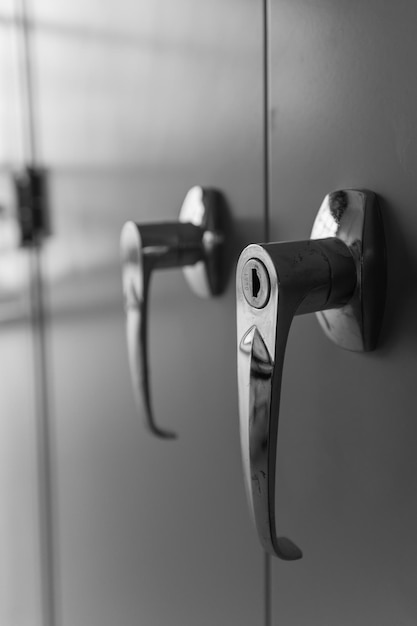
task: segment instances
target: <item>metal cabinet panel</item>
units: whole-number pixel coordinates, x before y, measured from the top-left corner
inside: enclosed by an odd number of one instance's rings
[[[233,234],[228,253],[233,260],[244,243],[261,236],[263,214],[262,75],[262,7],[250,2],[175,2],[106,3],[103,12],[96,3],[71,3],[72,16],[57,14],[57,4],[34,1],[34,42],[39,132],[39,152],[49,171],[53,233],[44,250],[51,308],[51,379],[56,435],[59,559],[59,607],[63,625],[198,624],[261,623],[263,610],[262,557],[248,519],[241,475],[235,371],[235,311],[233,279],[223,297],[205,302],[192,295],[179,271],[160,272],[152,279],[150,348],[155,407],[160,422],[179,432],[178,442],[155,441],[146,431],[134,408],[127,364],[118,244],[120,228],[128,217],[140,221],[176,219],[186,190],[194,184],[213,186],[224,192],[233,220]]]
[[[33,361],[30,326],[25,322],[3,324],[0,334],[0,370],[2,394],[0,418],[0,497],[2,512],[0,519],[0,539],[1,551],[0,574],[0,623],[16,626],[41,626],[41,601],[39,535],[38,471],[36,422],[34,412]]]
[[[416,253],[414,243],[417,232],[415,175],[416,86],[412,60],[417,52],[413,26],[417,17],[415,4],[406,0],[397,4],[273,0],[270,27],[271,41],[272,191],[271,240],[307,238],[322,198],[331,190],[352,187],[372,189],[381,196],[388,250],[388,298],[380,348],[367,355],[341,351],[324,337],[313,315],[296,319],[288,343],[281,410],[277,500],[284,531],[304,549],[304,559],[292,564],[273,561],[273,624],[300,625],[336,624],[353,626],[413,624],[417,617],[415,589],[417,554],[414,532],[417,522],[415,445],[417,438],[415,380],[416,359],[415,322],[417,302],[415,284]]]
[[[40,521],[43,515],[40,482],[39,440],[37,434],[36,404],[30,275],[30,252],[18,248],[18,229],[14,220],[14,194],[12,179],[12,169],[21,163],[23,148],[23,135],[19,75],[19,55],[17,31],[13,18],[12,2],[2,2],[0,6],[0,258],[0,378],[1,382],[0,425],[0,623],[12,626],[40,626],[42,615],[42,588],[40,577],[42,556],[40,549]]]

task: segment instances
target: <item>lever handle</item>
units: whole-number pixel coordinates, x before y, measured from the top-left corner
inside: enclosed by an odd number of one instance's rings
[[[374,193],[350,190],[328,195],[323,204],[313,231],[313,237],[324,230],[324,238],[303,241],[250,245],[241,253],[237,268],[237,306],[238,374],[240,426],[244,476],[250,509],[264,550],[285,560],[299,559],[302,555],[300,548],[291,540],[279,534],[275,508],[275,476],[281,385],[286,344],[294,315],[322,311],[329,314],[332,326],[329,336],[345,348],[367,350],[373,347],[382,315],[385,287],[384,238]],[[336,204],[340,207],[341,200],[344,207],[343,211],[335,211]],[[326,227],[333,236],[327,237]]]
[[[135,401],[140,411],[144,411],[146,424],[150,431],[158,437],[168,439],[177,437],[173,432],[160,428],[155,422],[151,396],[147,337],[148,319],[148,300],[151,277],[154,270],[166,268],[183,267],[191,288],[204,298],[220,293],[222,286],[219,273],[221,248],[223,243],[222,224],[220,218],[221,196],[217,191],[194,187],[189,191],[183,204],[178,222],[168,222],[140,224],[129,220],[123,227],[121,237],[122,276],[126,319],[126,332],[128,356]]]
[[[201,233],[199,227],[189,224],[174,223],[146,224],[141,225],[130,221],[124,225],[121,236],[121,244],[123,264],[123,284],[126,319],[126,330],[128,355],[135,400],[138,406],[143,402],[147,424],[152,433],[162,438],[175,438],[174,434],[158,427],[155,423],[150,392],[150,383],[148,361],[147,328],[148,298],[151,275],[154,269],[175,267],[192,264],[201,259]]]

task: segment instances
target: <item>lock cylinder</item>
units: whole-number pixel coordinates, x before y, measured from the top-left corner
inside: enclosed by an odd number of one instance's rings
[[[255,258],[250,258],[245,264],[242,270],[242,284],[243,292],[247,302],[252,306],[259,309],[264,307],[268,301],[270,293],[270,279],[266,268],[260,260]]]

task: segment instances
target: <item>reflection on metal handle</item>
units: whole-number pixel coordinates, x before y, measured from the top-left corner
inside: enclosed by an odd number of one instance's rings
[[[218,211],[220,194],[213,190],[205,190],[195,186],[187,195],[182,208],[179,221],[144,224],[140,224],[130,221],[124,225],[121,235],[122,276],[126,317],[126,328],[128,355],[135,400],[138,407],[143,407],[147,425],[153,434],[162,438],[174,438],[175,434],[157,426],[155,422],[151,398],[147,339],[148,299],[149,287],[152,273],[154,269],[181,267],[186,271],[186,277],[194,291],[204,297],[217,294],[221,291],[222,285],[219,273],[220,263],[220,249],[223,242]]]
[[[367,350],[374,347],[382,315],[385,285],[384,239],[374,195],[366,192],[348,191],[330,195],[326,199],[319,214],[321,229],[331,228],[333,236],[312,240],[248,246],[241,254],[237,269],[237,303],[238,371],[240,426],[245,483],[250,507],[261,543],[265,551],[286,560],[300,559],[303,552],[289,539],[279,535],[275,509],[275,474],[281,387],[286,342],[294,315],[324,311],[329,325],[327,335],[344,347],[357,350]],[[340,209],[342,199],[343,210],[334,213],[336,198]],[[319,229],[316,224],[313,233],[313,238]]]

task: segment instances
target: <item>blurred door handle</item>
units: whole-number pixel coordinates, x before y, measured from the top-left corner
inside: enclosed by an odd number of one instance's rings
[[[385,298],[385,247],[382,223],[375,195],[371,192],[349,190],[334,192],[326,197],[316,219],[310,240],[257,245],[251,244],[242,251],[237,268],[237,322],[239,403],[241,442],[245,481],[249,504],[261,543],[265,551],[286,560],[301,559],[302,551],[289,539],[278,535],[275,507],[275,475],[281,384],[286,344],[293,316],[318,311],[319,320],[327,335],[340,346],[351,350],[368,351],[375,347],[381,323]]]
[[[175,434],[159,427],[155,422],[151,398],[147,340],[148,296],[150,280],[154,269],[182,267],[192,290],[202,297],[209,297],[219,294],[223,288],[222,251],[224,239],[222,212],[222,197],[218,191],[194,186],[187,194],[180,212],[179,221],[141,224],[131,221],[127,222],[122,229],[121,240],[122,273],[126,323],[128,356],[135,399],[138,407],[143,407],[147,426],[154,435],[164,438],[174,438]]]

